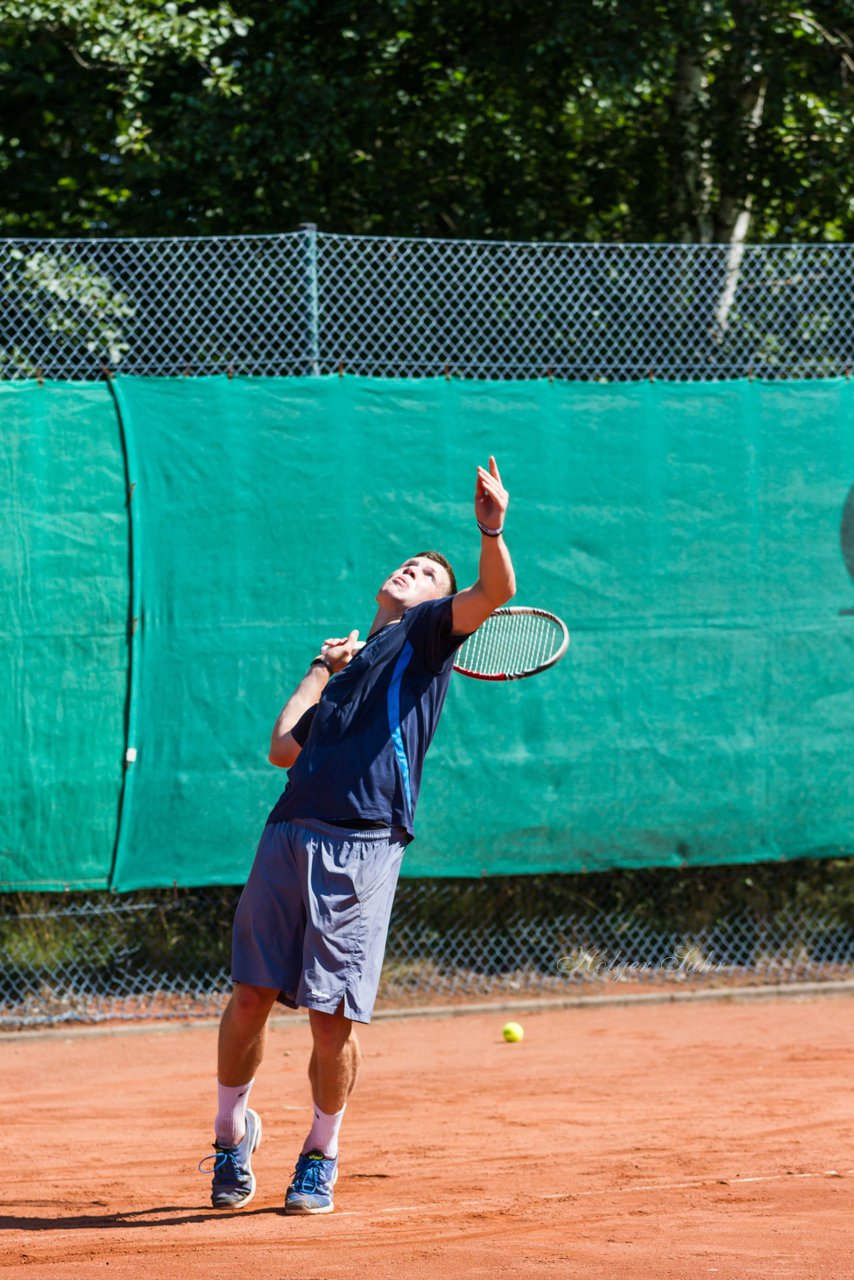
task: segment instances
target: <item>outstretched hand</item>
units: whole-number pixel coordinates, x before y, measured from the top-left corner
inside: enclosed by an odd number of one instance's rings
[[[478,465],[475,495],[475,512],[477,520],[482,524],[492,529],[500,528],[503,524],[505,515],[509,502],[509,494],[502,484],[500,475],[494,456],[489,457],[489,471]]]
[[[349,663],[358,651],[363,647],[363,643],[358,641],[359,631],[355,629],[345,638],[327,638],[323,643],[320,650],[320,655],[326,662],[333,674],[338,672]]]

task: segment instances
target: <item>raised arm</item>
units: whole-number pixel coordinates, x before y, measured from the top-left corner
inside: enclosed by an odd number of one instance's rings
[[[473,633],[492,612],[510,599],[515,592],[515,576],[510,555],[502,534],[509,496],[502,484],[495,458],[489,457],[489,470],[478,467],[475,495],[475,514],[481,535],[481,545],[478,580],[470,587],[459,592],[453,598],[453,633],[459,635]]]
[[[318,655],[279,714],[273,729],[268,759],[271,763],[283,768],[291,768],[300,753],[302,745],[293,735],[291,731],[308,709],[318,703],[331,675],[347,665],[358,649],[358,630],[353,630],[347,638],[334,638],[325,640]]]

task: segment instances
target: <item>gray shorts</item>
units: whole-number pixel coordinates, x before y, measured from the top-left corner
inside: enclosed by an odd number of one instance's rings
[[[266,826],[235,915],[232,948],[232,981],[279,990],[278,1001],[292,1008],[304,1007],[334,1014],[343,999],[343,1012],[349,1019],[369,1023],[381,972],[389,920],[407,835],[399,829],[349,830],[313,820],[294,819]]]

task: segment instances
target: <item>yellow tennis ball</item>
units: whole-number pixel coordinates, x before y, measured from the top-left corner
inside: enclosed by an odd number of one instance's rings
[[[516,1022],[508,1022],[503,1028],[503,1036],[506,1041],[513,1043],[520,1042],[524,1036],[524,1031],[522,1026]]]

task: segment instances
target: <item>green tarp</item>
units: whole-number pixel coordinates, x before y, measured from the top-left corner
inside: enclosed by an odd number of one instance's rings
[[[848,765],[853,726],[854,586],[839,540],[854,473],[853,392],[849,382],[670,384],[491,383],[334,379],[118,379],[116,386],[133,484],[131,528],[123,527],[124,477],[108,387],[3,388],[3,468],[32,435],[62,451],[66,494],[82,513],[99,512],[104,532],[94,538],[84,515],[55,524],[51,483],[18,480],[16,551],[4,597],[13,638],[23,629],[21,601],[43,596],[31,543],[49,527],[90,646],[110,678],[91,690],[89,659],[67,649],[53,617],[43,629],[44,669],[30,677],[24,649],[12,649],[14,698],[5,718],[7,805],[3,883],[102,883],[110,877],[109,832],[119,810],[116,782],[126,745],[137,755],[127,769],[112,884],[119,889],[241,881],[247,872],[262,823],[286,779],[265,760],[274,717],[325,636],[369,627],[377,585],[403,557],[431,546],[450,556],[462,584],[476,576],[479,538],[471,515],[475,464],[495,452],[512,497],[507,534],[519,578],[516,602],[541,605],[565,616],[574,638],[560,666],[532,680],[501,686],[455,678],[425,771],[415,840],[404,863],[408,875],[469,875],[761,860],[851,853],[854,812]],[[68,824],[40,732],[60,694],[86,702],[74,731],[82,743],[90,719],[102,726],[90,757],[69,764],[81,810]],[[83,536],[110,564],[109,593],[80,549]],[[129,654],[123,625],[130,608],[139,620]],[[118,742],[128,692],[127,742]]]
[[[97,888],[108,884],[115,837],[121,786],[128,656],[128,536],[123,465],[117,421],[108,394],[98,385],[0,383],[0,646],[4,690],[0,702],[0,885],[5,889]]]

